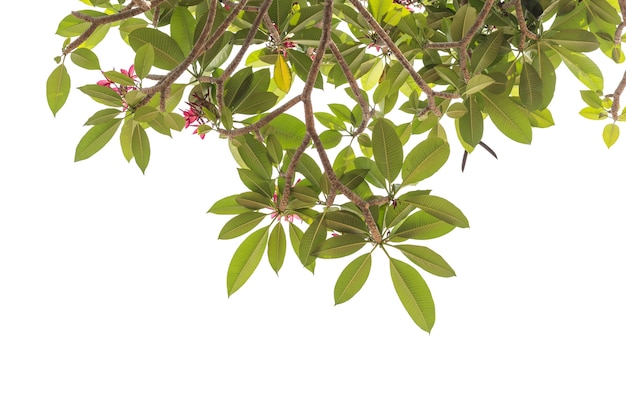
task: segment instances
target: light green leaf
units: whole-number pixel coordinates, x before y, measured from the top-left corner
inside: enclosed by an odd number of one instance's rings
[[[390,258],[390,269],[392,281],[397,294],[406,310],[409,315],[418,326],[425,331],[430,332],[435,323],[435,308],[431,293],[426,283],[418,272],[410,265],[396,259]]]
[[[269,237],[267,252],[268,259],[271,266],[277,274],[283,265],[286,253],[286,235],[282,225],[279,221],[274,227]]]
[[[372,131],[372,141],[373,155],[377,166],[388,181],[391,182],[395,179],[402,169],[403,159],[403,151],[402,144],[395,130],[394,124],[386,119],[381,118],[375,121]]]
[[[138,122],[149,122],[157,118],[161,113],[159,109],[152,107],[148,106],[144,106],[137,109],[134,114],[134,120]]]
[[[588,119],[593,120],[600,120],[604,119],[608,117],[608,113],[602,108],[586,107],[579,112],[580,115]]]
[[[451,277],[456,275],[455,272],[449,264],[438,254],[429,248],[428,247],[413,245],[397,245],[393,247],[399,250],[412,262],[419,267],[432,274],[442,277]]]
[[[75,162],[89,158],[105,146],[114,135],[121,123],[121,119],[115,119],[106,123],[96,125],[89,129],[79,142],[76,148],[75,157]]]
[[[551,46],[553,50],[555,50],[572,73],[586,86],[590,89],[596,91],[602,91],[604,88],[604,82],[602,73],[598,66],[588,57],[581,53],[569,51],[568,49],[556,46]]]
[[[497,57],[500,51],[504,37],[503,32],[498,30],[493,32],[486,37],[485,41],[477,46],[474,50],[471,57],[471,61],[474,73],[479,74],[491,65]]]
[[[120,133],[120,143],[124,157],[128,163],[133,158],[132,147],[132,138],[134,129],[136,123],[130,118],[125,120],[122,126]]]
[[[371,89],[376,86],[379,82],[384,71],[385,65],[383,59],[376,59],[374,64],[371,69],[360,78],[361,83],[364,90],[367,91]]]
[[[248,235],[235,252],[230,263],[227,274],[227,292],[229,297],[245,284],[259,264],[262,258],[268,237],[269,226],[266,226]]]
[[[371,252],[358,257],[349,263],[343,270],[338,278],[334,288],[334,299],[336,305],[347,301],[353,297],[362,288],[368,277],[371,269]]]
[[[355,214],[344,210],[337,210],[335,211],[328,211],[325,216],[325,222],[327,227],[332,230],[342,233],[347,233],[358,234],[362,237],[366,234],[368,230],[363,219]]]
[[[440,138],[433,137],[425,140],[418,144],[414,149],[410,151],[406,158],[402,167],[402,176],[403,180],[402,185],[415,184],[431,176],[436,172],[444,165],[448,158],[450,153],[450,148],[448,142]]]
[[[252,230],[267,216],[267,214],[258,212],[245,212],[237,215],[228,221],[226,223],[222,228],[217,239],[231,239],[242,235]]]
[[[69,75],[64,64],[61,64],[54,69],[48,78],[46,84],[46,93],[48,105],[54,116],[62,108],[68,97],[71,83]]]
[[[134,61],[134,66],[137,76],[141,79],[145,78],[149,73],[154,63],[155,57],[155,52],[153,46],[150,44],[145,44],[137,49],[136,54]]]
[[[619,128],[620,127],[615,124],[608,124],[603,130],[603,139],[607,147],[608,148],[609,148],[618,140],[620,131],[619,132]]]
[[[562,31],[548,30],[542,34],[542,39],[546,39],[555,44],[563,47],[575,52],[590,52],[596,50],[600,45],[595,35],[587,30],[579,29],[567,29]]]
[[[150,156],[150,145],[149,140],[144,128],[140,124],[136,123],[133,130],[131,147],[134,158],[137,165],[141,170],[144,174],[149,162]]]
[[[96,70],[100,69],[99,59],[95,53],[89,49],[85,48],[78,48],[71,53],[70,57],[73,63],[83,68],[90,70]]]

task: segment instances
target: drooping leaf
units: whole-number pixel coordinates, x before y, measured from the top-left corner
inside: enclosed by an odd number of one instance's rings
[[[292,81],[292,75],[291,70],[285,59],[283,55],[279,54],[276,61],[274,68],[274,80],[278,88],[284,92],[288,93],[290,89]]]
[[[282,225],[279,221],[274,227],[269,237],[267,252],[268,260],[273,270],[278,274],[284,262],[286,251],[286,235]]]
[[[543,101],[543,84],[539,74],[531,64],[524,62],[521,73],[519,86],[520,92],[520,98],[526,109],[532,112],[537,109],[541,108]]]
[[[459,139],[466,144],[472,149],[482,141],[484,126],[483,115],[475,97],[470,97],[464,102],[467,110],[467,113],[455,121],[456,126],[459,134]]]
[[[65,65],[61,64],[54,69],[48,78],[46,84],[46,94],[48,105],[54,116],[64,105],[69,95],[71,81]]]
[[[301,239],[298,251],[298,255],[301,262],[305,267],[315,260],[314,251],[322,242],[326,240],[327,229],[323,220],[323,215],[314,220],[309,226],[302,236]]]
[[[475,8],[468,4],[465,4],[459,8],[452,18],[452,23],[450,27],[450,36],[453,41],[459,41],[469,30],[476,20],[477,16],[477,12]]]
[[[119,94],[112,89],[108,87],[101,85],[92,84],[78,87],[79,90],[89,96],[95,101],[102,104],[113,107],[122,107],[122,100]]]
[[[619,126],[615,124],[610,124],[605,126],[603,130],[603,139],[607,147],[608,148],[609,148],[618,140],[620,131],[619,130]]]
[[[194,17],[187,7],[178,6],[174,8],[170,22],[170,30],[171,36],[176,42],[184,54],[189,54],[194,44],[194,35],[196,22]]]
[[[435,308],[431,293],[426,283],[421,276],[418,271],[408,264],[390,257],[390,271],[393,284],[397,294],[405,309],[409,315],[418,326],[425,331],[430,332],[435,323]]]
[[[228,268],[227,277],[227,293],[229,297],[245,284],[259,264],[261,260],[267,243],[269,227],[268,225],[248,235],[237,249],[234,254]]]
[[[141,125],[137,123],[134,128],[132,136],[132,141],[131,145],[134,158],[137,165],[141,170],[144,174],[148,165],[150,157],[150,145],[148,136],[144,129]]]
[[[334,299],[336,305],[347,301],[353,297],[362,288],[368,277],[371,269],[371,253],[370,253],[359,256],[348,264],[341,273],[338,278],[334,288]]]

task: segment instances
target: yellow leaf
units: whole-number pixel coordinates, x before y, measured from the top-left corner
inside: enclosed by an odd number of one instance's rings
[[[286,93],[289,91],[292,81],[292,74],[290,69],[285,59],[282,55],[278,55],[278,59],[276,61],[274,69],[274,80],[276,84],[279,89]]]

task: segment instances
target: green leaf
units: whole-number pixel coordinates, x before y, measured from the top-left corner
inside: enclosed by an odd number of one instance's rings
[[[465,106],[469,111],[455,122],[459,135],[459,139],[466,144],[472,149],[480,143],[483,136],[484,124],[483,115],[475,97],[469,97],[465,102]]]
[[[283,265],[286,253],[286,235],[282,225],[279,221],[274,227],[269,237],[267,252],[268,259],[271,266],[277,274]]]
[[[271,181],[257,174],[253,171],[248,169],[241,169],[241,168],[237,170],[240,177],[245,186],[252,191],[260,193],[270,198],[273,194],[273,187]]]
[[[402,176],[403,180],[402,185],[415,184],[431,176],[436,172],[444,165],[448,158],[450,153],[450,148],[448,142],[440,138],[434,137],[425,140],[418,144],[414,149],[410,151],[406,158],[402,167]]]
[[[225,215],[230,215],[243,213],[248,212],[250,208],[243,205],[238,200],[241,196],[241,194],[237,195],[233,195],[222,198],[214,203],[208,211],[208,213],[218,214]]]
[[[46,94],[48,105],[54,116],[62,108],[68,97],[71,83],[69,75],[64,64],[61,64],[54,69],[48,78],[46,84]]]
[[[608,113],[602,108],[600,108],[586,107],[579,112],[580,115],[588,119],[593,120],[600,120],[604,119],[608,117]]]
[[[121,119],[115,119],[106,123],[96,125],[89,129],[79,142],[76,149],[75,156],[75,162],[89,158],[105,146],[114,135],[121,123]]]
[[[393,0],[369,0],[368,3],[368,8],[372,14],[372,15],[378,22],[382,22],[385,15],[393,5]]]
[[[598,66],[588,57],[581,53],[569,51],[569,50],[562,47],[551,46],[553,50],[555,50],[572,73],[586,86],[590,89],[596,91],[602,91],[604,88],[604,82],[602,73]]]
[[[70,57],[73,63],[83,68],[90,70],[96,70],[100,69],[99,59],[95,53],[89,49],[85,48],[78,48],[71,53]]]
[[[338,210],[334,211],[328,211],[325,216],[325,224],[330,229],[342,233],[348,233],[357,234],[363,237],[368,231],[367,227],[363,219],[355,214],[344,210]]]
[[[133,130],[131,147],[134,158],[137,165],[141,170],[144,174],[149,162],[150,156],[150,145],[149,140],[144,128],[140,124],[136,123]]]
[[[426,240],[436,238],[445,235],[454,229],[454,226],[429,214],[424,211],[418,211],[404,220],[396,230],[392,231],[391,238],[412,239]]]
[[[196,22],[194,17],[187,7],[182,7],[175,7],[170,20],[170,32],[172,37],[176,42],[184,54],[189,54],[194,44],[194,35],[196,27]]]
[[[161,113],[159,109],[152,107],[148,106],[144,106],[137,109],[134,113],[134,120],[138,122],[150,122],[158,117]]]
[[[452,23],[450,27],[450,36],[453,41],[460,41],[463,37],[469,30],[476,20],[477,16],[477,12],[476,9],[468,4],[465,4],[459,8],[452,18]]]
[[[498,30],[493,32],[486,37],[485,41],[477,46],[474,50],[471,57],[471,61],[474,73],[478,74],[486,69],[495,61],[501,48],[504,36],[502,31]]]
[[[595,35],[587,30],[579,29],[567,29],[562,31],[548,30],[542,34],[542,39],[546,39],[553,43],[561,46],[575,52],[590,52],[596,50],[600,45]]]
[[[607,147],[608,148],[609,148],[618,140],[619,136],[619,128],[620,127],[615,124],[608,124],[603,130],[603,139]]]
[[[253,192],[245,192],[236,196],[236,203],[248,209],[255,210],[266,208],[272,208],[272,204],[269,198],[259,193]]]
[[[338,258],[350,255],[361,249],[367,242],[363,235],[347,234],[334,236],[329,239],[324,241],[314,250],[313,255],[314,257],[329,259]]]
[[[526,144],[530,144],[532,140],[532,128],[530,123],[523,110],[518,107],[509,97],[491,94],[487,92],[482,92],[485,104],[485,109],[492,121],[498,129],[508,137],[518,142]]]
[[[132,138],[134,129],[136,123],[130,118],[125,120],[122,126],[120,133],[120,143],[124,157],[128,163],[133,158],[132,147]]]
[[[432,274],[442,277],[451,277],[456,275],[455,272],[449,264],[438,254],[429,248],[423,246],[411,245],[397,245],[393,247],[399,250],[412,262],[419,267]]]
[[[386,119],[381,118],[375,121],[372,131],[372,144],[374,159],[378,167],[387,180],[391,182],[395,179],[402,169],[403,161],[403,151],[402,144],[395,130],[394,124]]]
[[[252,230],[267,216],[267,214],[258,212],[245,212],[235,216],[226,223],[222,228],[217,239],[231,239],[242,235]]]
[[[603,109],[604,107],[599,93],[594,91],[586,90],[582,90],[584,91],[580,91],[581,96],[584,102],[590,106],[597,109]]]
[[[404,196],[400,197],[401,201],[414,205],[429,214],[454,226],[464,228],[469,227],[469,223],[462,211],[445,199],[437,196],[429,195],[416,195],[412,196]]]
[[[135,86],[134,80],[130,77],[117,71],[106,71],[102,73],[108,80],[119,85],[124,86]]]
[[[296,149],[303,141],[306,135],[306,127],[303,121],[292,115],[284,113],[269,121],[269,128],[265,134],[274,134],[278,139],[283,149]]]
[[[155,57],[155,52],[153,46],[150,44],[145,44],[137,49],[136,54],[134,61],[134,66],[137,76],[141,79],[145,78],[149,73],[154,63]]]
[[[283,55],[279,54],[274,67],[274,80],[278,88],[283,92],[288,93],[290,89],[292,81],[292,75],[291,70],[285,59]]]
[[[298,255],[301,262],[304,266],[306,266],[313,262],[315,258],[313,254],[315,249],[323,242],[326,240],[327,230],[323,220],[323,215],[314,220],[302,236],[298,250]]]
[[[227,274],[227,292],[229,297],[245,284],[259,264],[262,258],[268,237],[269,226],[265,226],[249,235],[241,244],[235,252],[230,263]]]
[[[334,289],[334,295],[335,305],[345,302],[352,298],[362,288],[368,277],[371,269],[371,252],[358,257],[349,263],[340,274],[336,282]]]
[[[242,144],[238,147],[239,153],[247,168],[251,169],[254,172],[261,177],[268,180],[271,178],[272,166],[268,156],[267,149],[262,143],[250,136],[246,136]]]
[[[392,281],[397,294],[405,309],[409,315],[418,326],[425,331],[430,332],[435,323],[435,308],[431,293],[426,283],[421,276],[418,271],[408,264],[390,257],[390,269]]]
[[[378,84],[384,71],[385,65],[384,61],[381,59],[376,59],[372,68],[363,75],[360,79],[363,88],[366,92],[371,89]]]
[[[464,94],[466,96],[468,96],[476,93],[495,83],[494,79],[486,75],[478,74],[470,79],[466,87]]]
[[[143,46],[147,44],[151,44],[154,50],[154,66],[166,70],[172,70],[185,59],[185,55],[176,42],[168,35],[156,29],[150,28],[139,28],[132,31],[129,35],[129,42],[135,53]]]
[[[77,88],[82,92],[88,95],[95,101],[102,104],[113,107],[122,107],[122,100],[119,94],[109,87],[104,86],[100,85],[93,84],[91,85],[87,85]]]
[[[539,74],[541,79],[543,88],[542,93],[543,98],[541,108],[546,108],[552,100],[556,86],[556,78],[555,69],[549,58],[544,52],[539,52],[533,61],[532,65]]]
[[[524,62],[522,68],[519,87],[520,93],[520,98],[526,109],[532,112],[542,107],[543,99],[543,84],[539,74],[531,64]]]
[[[98,111],[88,119],[85,123],[85,125],[95,125],[105,123],[115,119],[121,112],[120,110],[113,108],[109,108]]]

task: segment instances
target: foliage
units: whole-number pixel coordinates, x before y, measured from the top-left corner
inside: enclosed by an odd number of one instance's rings
[[[232,216],[221,229],[219,239],[243,238],[226,272],[228,296],[241,289],[265,256],[276,274],[280,271],[289,246],[303,266],[313,272],[318,259],[351,257],[335,285],[335,303],[343,303],[357,294],[370,274],[373,250],[379,249],[388,257],[391,281],[410,318],[428,333],[435,323],[435,307],[430,291],[419,270],[441,277],[455,276],[454,270],[438,253],[415,242],[437,238],[470,224],[459,208],[447,200],[419,187],[421,182],[435,174],[448,160],[453,133],[465,151],[464,161],[478,145],[495,155],[483,141],[484,124],[491,123],[511,140],[529,145],[534,129],[553,125],[550,107],[556,84],[555,68],[564,64],[582,85],[581,97],[586,106],[579,114],[593,120],[610,120],[602,135],[607,146],[612,146],[620,135],[616,122],[626,119],[619,101],[626,79],[607,95],[600,67],[586,54],[597,49],[619,64],[625,60],[621,47],[626,9],[625,0],[515,0],[509,1],[325,0],[153,0],[81,0],[91,8],[72,13],[61,20],[56,33],[66,39],[46,86],[49,107],[55,115],[67,100],[71,87],[67,56],[79,68],[95,71],[94,83],[78,89],[102,106],[86,123],[89,128],[76,147],[75,161],[90,158],[118,134],[124,157],[145,172],[150,160],[150,144],[155,132],[166,136],[190,127],[201,137],[227,137],[243,191],[216,201],[208,212]],[[135,55],[131,67],[118,71],[102,69],[94,47],[116,30]],[[327,103],[313,102],[313,91],[334,91]],[[444,115],[454,120],[455,132],[447,132],[441,122]]]

